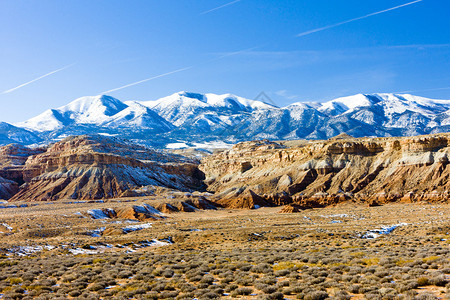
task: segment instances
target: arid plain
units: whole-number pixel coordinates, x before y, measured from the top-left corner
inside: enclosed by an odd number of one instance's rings
[[[0,203],[0,267],[0,297],[4,299],[203,299],[226,298],[261,299],[449,299],[450,277],[450,205],[448,201],[448,135],[431,135],[412,138],[354,139],[346,135],[325,141],[270,142],[266,140],[243,143],[198,160],[194,151],[187,156],[150,150],[116,139],[94,136],[71,137],[48,147],[30,151],[15,145],[2,147],[3,196],[9,194],[10,200]]]
[[[330,297],[337,299],[444,299],[449,296],[450,263],[449,258],[450,204],[389,204],[372,208],[358,203],[346,203],[331,207],[305,210],[300,213],[280,213],[281,207],[263,208],[251,210],[212,209],[170,213],[144,219],[140,222],[116,218],[94,219],[87,211],[106,209],[126,210],[133,206],[141,207],[144,203],[156,207],[168,199],[151,198],[110,200],[103,203],[42,203],[24,208],[9,208],[0,210],[0,219],[12,229],[2,228],[1,287],[4,299],[50,298],[183,299],[243,298],[250,299],[323,299]],[[142,229],[126,231],[129,226]],[[169,202],[175,205],[179,200],[173,199]]]

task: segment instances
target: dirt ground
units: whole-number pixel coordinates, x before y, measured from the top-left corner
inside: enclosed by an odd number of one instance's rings
[[[0,209],[0,298],[9,299],[35,298],[48,299],[58,298],[127,299],[209,299],[218,298],[271,299],[450,299],[450,204],[392,204],[376,207],[369,207],[353,203],[346,203],[332,207],[306,210],[291,214],[280,214],[281,207],[240,210],[219,209],[172,213],[139,222],[120,219],[94,219],[86,212],[93,209],[120,208],[145,204],[155,206],[165,200],[157,197],[145,197],[94,202],[53,202],[27,203],[28,207]]]

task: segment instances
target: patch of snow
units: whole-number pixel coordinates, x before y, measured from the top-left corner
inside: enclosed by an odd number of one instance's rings
[[[123,232],[127,234],[128,233],[141,230],[150,228],[152,227],[152,223],[143,223],[145,224],[140,224],[127,226],[123,228],[122,227]]]
[[[40,246],[17,246],[7,250],[10,251],[8,252],[21,256],[27,256],[41,251],[44,250],[44,247]]]
[[[347,214],[335,214],[333,215],[321,215],[321,217],[326,218],[346,218],[351,217]]]
[[[119,135],[117,134],[103,133],[98,133],[99,135],[112,137],[117,136]]]
[[[0,225],[1,225],[7,229],[7,230],[12,231],[13,229],[13,227],[12,227],[6,223],[1,223]]]
[[[68,249],[68,251],[74,255],[87,254],[96,254],[100,252],[96,250],[83,249],[81,248],[75,248],[73,249]]]
[[[16,205],[0,205],[0,209],[14,208],[18,208],[17,207]]]
[[[190,147],[185,143],[183,142],[179,142],[177,143],[170,143],[166,145],[166,148],[169,149],[181,149]]]
[[[92,210],[88,210],[87,212],[92,218],[93,219],[110,219],[110,218],[103,210],[99,209],[90,209]],[[112,212],[110,213],[114,213],[114,210],[109,208],[105,210]]]
[[[104,288],[106,289],[112,289],[118,286],[116,285],[112,285],[114,286],[108,286]]]
[[[81,218],[86,218],[86,216],[85,216],[80,212],[75,212],[74,215],[76,215],[80,217]]]
[[[156,214],[161,215],[162,213],[162,212],[151,206],[147,204],[143,204],[143,207],[145,207],[147,211],[153,214]]]
[[[101,237],[103,232],[106,228],[105,227],[101,227],[101,228],[96,229],[89,232],[87,233],[92,237]]]
[[[153,239],[151,245],[152,246],[160,247],[163,246],[167,246],[172,244],[172,242],[168,241],[160,241],[156,239]]]
[[[397,228],[401,226],[405,226],[409,224],[406,223],[405,223],[394,224],[396,225],[385,226],[381,227],[381,229],[370,230],[361,236],[361,238],[369,239],[373,239],[378,237],[382,235],[386,235],[391,233]]]

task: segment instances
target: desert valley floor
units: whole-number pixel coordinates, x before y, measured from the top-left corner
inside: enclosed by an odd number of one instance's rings
[[[154,209],[163,203],[178,206],[185,202],[178,199],[154,197],[124,198],[103,201],[21,202],[5,205],[0,210],[0,269],[0,299],[68,299],[203,299],[226,298],[259,299],[407,299],[448,299],[450,275],[450,204],[406,204],[396,203],[373,207],[350,201],[333,206],[305,210],[295,213],[279,213],[282,207],[266,207],[250,210],[234,209],[195,209],[191,212],[162,213]]]

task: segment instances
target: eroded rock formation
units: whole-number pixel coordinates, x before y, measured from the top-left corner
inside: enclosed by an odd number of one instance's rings
[[[68,138],[54,144],[47,149],[23,151],[9,160],[2,159],[6,162],[14,161],[14,163],[5,163],[1,165],[0,176],[13,181],[20,187],[17,192],[13,191],[11,201],[19,200],[26,201],[40,201],[64,199],[93,199],[118,197],[131,190],[145,186],[160,186],[183,191],[189,191],[201,189],[202,185],[201,176],[197,168],[197,163],[184,157],[151,150],[122,140],[100,136],[78,136]],[[4,153],[10,153],[6,147],[1,148],[0,157]],[[1,191],[5,190],[6,183],[2,185]]]
[[[318,207],[335,204],[351,199],[380,204],[392,201],[406,201],[410,202],[425,201],[435,202],[448,201],[450,186],[450,134],[439,134],[404,138],[361,138],[357,139],[346,136],[328,140],[293,143],[292,141],[286,144],[271,142],[266,140],[240,143],[232,148],[204,158],[199,168],[205,173],[208,190],[215,193],[215,199],[224,206],[233,207],[240,206],[244,208],[250,203],[249,198],[256,199],[261,203],[268,202],[268,205],[283,205],[295,203],[304,207]]]

